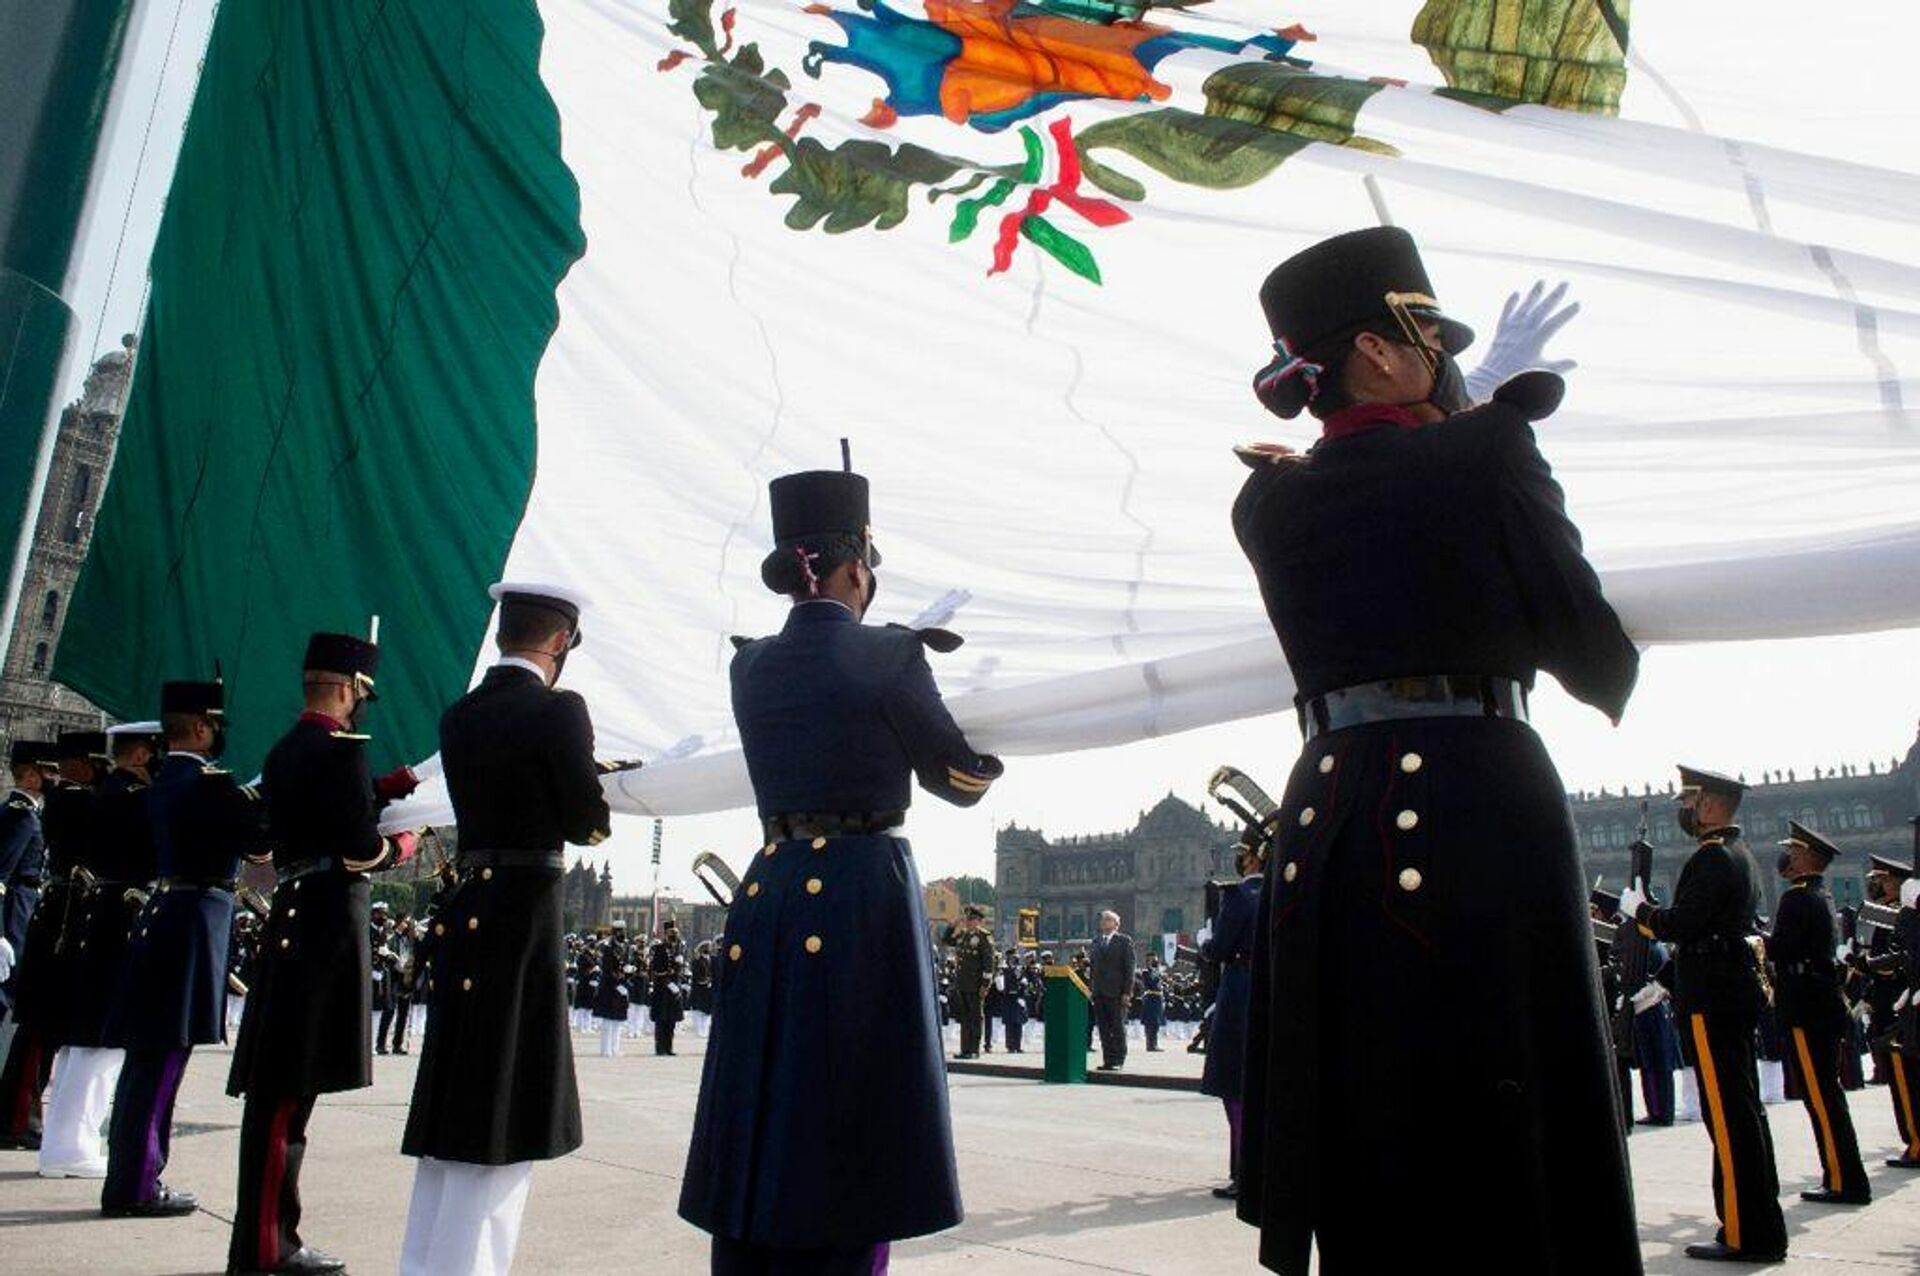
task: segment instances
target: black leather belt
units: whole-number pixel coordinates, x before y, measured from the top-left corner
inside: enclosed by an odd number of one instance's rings
[[[514,869],[544,869],[565,871],[565,853],[561,850],[468,850],[462,847],[457,854],[458,867],[463,871],[505,868]]]
[[[799,813],[772,817],[763,821],[763,828],[768,842],[813,837],[875,834],[892,830],[904,822],[904,811],[877,813]]]
[[[1527,691],[1517,679],[1476,675],[1436,675],[1392,679],[1342,688],[1305,700],[1297,710],[1305,738],[1365,724],[1434,717],[1472,717],[1505,718],[1523,722],[1528,720]]]
[[[277,883],[284,883],[315,874],[345,868],[344,861],[337,857],[322,857],[311,859],[295,861],[283,867],[276,867]]]
[[[1686,956],[1752,954],[1752,947],[1745,939],[1722,937],[1711,937],[1682,943],[1678,948],[1679,955]]]
[[[156,885],[158,891],[165,892],[176,890],[202,890],[231,894],[237,885],[233,879],[204,879],[174,876],[166,876],[158,879]]]

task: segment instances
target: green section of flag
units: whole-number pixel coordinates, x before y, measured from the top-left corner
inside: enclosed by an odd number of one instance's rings
[[[467,0],[449,6],[358,0],[279,0],[222,6],[152,264],[151,302],[118,458],[59,650],[55,676],[123,718],[152,716],[162,680],[226,673],[235,768],[250,770],[299,706],[299,660],[310,630],[365,631],[371,614],[381,616],[380,703],[369,722],[380,761],[420,758],[435,749],[439,711],[465,688],[492,607],[484,591],[504,563],[532,486],[536,450],[534,372],[557,323],[555,287],[584,249],[577,184],[560,157],[558,112],[538,74],[542,27],[532,0]]]

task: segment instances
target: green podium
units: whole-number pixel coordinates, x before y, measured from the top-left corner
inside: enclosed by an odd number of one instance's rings
[[[1087,1079],[1087,1035],[1090,1011],[1090,992],[1071,966],[1048,966],[1043,972],[1045,984],[1044,1027],[1045,1062],[1044,1079],[1047,1083],[1085,1083]]]

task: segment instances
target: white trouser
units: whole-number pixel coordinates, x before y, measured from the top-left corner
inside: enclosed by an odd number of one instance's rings
[[[619,1057],[622,1025],[620,1020],[606,1019],[600,1021],[600,1053],[602,1057]]]
[[[1760,1060],[1759,1065],[1760,1089],[1763,1104],[1770,1105],[1786,1103],[1784,1065],[1778,1060]]]
[[[424,1157],[418,1160],[399,1268],[401,1276],[506,1276],[510,1269],[529,1192],[533,1161],[498,1166],[478,1165]]]
[[[1692,1069],[1684,1067],[1676,1070],[1676,1119],[1682,1123],[1699,1121],[1701,1117],[1699,1096],[1696,1078]]]
[[[61,1049],[56,1056],[44,1111],[44,1133],[37,1166],[42,1174],[94,1169],[103,1174],[106,1159],[99,1132],[109,1116],[116,1083],[125,1057],[122,1050],[68,1046]]]

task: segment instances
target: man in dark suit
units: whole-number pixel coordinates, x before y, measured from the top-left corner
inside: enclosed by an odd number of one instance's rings
[[[1750,939],[1756,932],[1760,898],[1758,872],[1734,822],[1746,785],[1721,773],[1681,766],[1678,821],[1684,833],[1697,839],[1698,847],[1683,866],[1670,907],[1658,907],[1647,901],[1638,882],[1622,893],[1621,911],[1649,936],[1675,945],[1676,991],[1714,1152],[1712,1175],[1719,1227],[1715,1240],[1687,1245],[1687,1256],[1704,1261],[1769,1262],[1784,1259],[1788,1238],[1778,1200],[1778,1177],[1769,1123],[1758,1088],[1754,1038],[1766,999]]]
[[[1498,1244],[1505,1271],[1641,1271],[1632,1187],[1579,853],[1560,778],[1528,720],[1530,691],[1541,669],[1617,722],[1636,678],[1637,654],[1602,592],[1529,422],[1551,413],[1562,387],[1550,373],[1528,372],[1474,407],[1457,361],[1474,334],[1442,309],[1410,234],[1378,226],[1326,239],[1275,267],[1260,290],[1274,356],[1255,376],[1255,395],[1275,414],[1318,416],[1321,437],[1304,456],[1273,445],[1242,450],[1250,471],[1231,516],[1295,683],[1304,746],[1282,799],[1253,950],[1239,1216],[1261,1228],[1260,1260],[1280,1273],[1305,1273],[1316,1245],[1322,1271],[1387,1271],[1429,1264],[1434,1254],[1484,1248],[1484,1200],[1492,1183],[1508,1206]]]
[[[568,653],[580,643],[581,598],[557,586],[500,583],[489,590],[500,606],[496,643],[503,656],[474,689],[450,706],[441,720],[441,753],[457,827],[459,882],[438,903],[432,927],[433,992],[401,1151],[419,1159],[400,1264],[402,1276],[505,1273],[511,1263],[535,1161],[566,1156],[581,1143],[580,1109],[567,1016],[562,904],[563,844],[595,845],[610,835],[610,814],[593,755],[593,731],[586,704],[577,693],[554,689]]]
[[[766,839],[733,898],[716,961],[715,1007],[679,1207],[681,1217],[712,1234],[713,1276],[875,1276],[886,1271],[890,1241],[951,1228],[962,1217],[926,921],[911,847],[898,833],[914,783],[961,807],[976,804],[1003,768],[971,746],[942,703],[924,650],[957,647],[956,635],[861,623],[876,588],[867,481],[856,473],[823,471],[781,476],[770,485],[776,546],[761,567],[763,583],[794,602],[781,634],[741,644],[731,667],[733,707]]]
[[[310,637],[301,670],[305,711],[266,755],[261,784],[269,798],[270,856],[278,880],[255,962],[228,1081],[228,1094],[245,1097],[239,1147],[238,1199],[230,1239],[228,1273],[323,1273],[341,1270],[344,1263],[302,1243],[300,1180],[309,1118],[319,1094],[361,1089],[371,1084],[372,945],[369,873],[406,862],[416,850],[412,833],[383,837],[377,825],[382,807],[412,791],[416,780],[405,766],[375,780],[366,755],[370,737],[357,729],[368,704],[373,701],[380,653],[377,645],[349,634],[315,633]]]
[[[1123,1067],[1128,1053],[1125,1026],[1135,973],[1135,954],[1131,938],[1119,931],[1119,914],[1107,909],[1099,917],[1100,933],[1089,947],[1090,989],[1103,1060],[1098,1070],[1113,1071]]]

